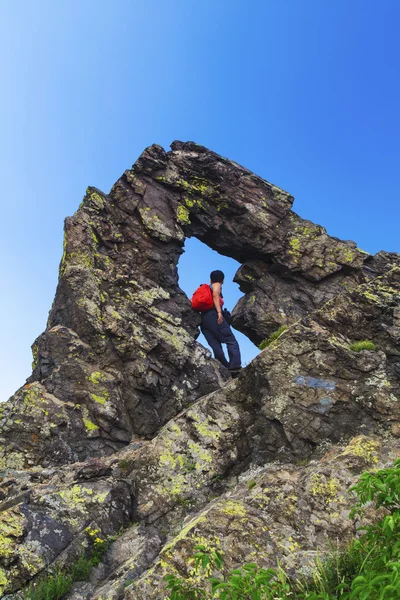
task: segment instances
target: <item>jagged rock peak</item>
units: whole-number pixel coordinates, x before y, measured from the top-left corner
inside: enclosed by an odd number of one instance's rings
[[[193,143],[173,142],[170,153],[153,144],[115,184],[108,195],[90,187],[76,213],[65,221],[64,249],[56,295],[44,333],[33,344],[33,375],[0,410],[0,594],[13,592],[51,565],[68,565],[92,546],[94,534],[101,539],[120,534],[89,583],[76,586],[69,599],[161,598],[162,574],[185,563],[199,539],[211,544],[219,538],[228,566],[251,561],[257,543],[260,566],[273,566],[277,555],[289,570],[307,565],[317,543],[322,550],[329,545],[329,534],[348,540],[353,527],[347,519],[349,500],[346,491],[354,474],[369,466],[385,465],[400,454],[400,256],[382,252],[373,257],[357,248],[355,243],[331,238],[323,227],[302,219],[292,211],[292,196],[233,162]],[[187,236],[195,236],[219,252],[242,262],[235,277],[245,294],[234,309],[234,325],[258,344],[283,324],[287,329],[249,364],[235,381],[196,340],[199,319],[178,283],[177,263]],[[356,352],[352,343],[370,339],[375,349]],[[321,445],[337,443],[322,459]]]
[[[33,375],[3,408],[2,434],[6,442],[2,463],[9,466],[64,463],[113,452],[135,438],[152,437],[165,422],[193,401],[219,387],[228,375],[195,340],[199,321],[178,284],[177,265],[185,237],[195,236],[219,252],[233,257],[243,263],[235,278],[245,293],[233,312],[234,325],[257,344],[281,325],[292,323],[339,294],[373,278],[399,262],[397,255],[382,254],[375,258],[356,248],[356,244],[329,237],[324,228],[302,219],[291,210],[293,199],[289,194],[233,162],[192,142],[175,141],[167,153],[158,144],[147,148],[130,170],[126,171],[107,195],[94,188],[89,188],[77,212],[65,221],[65,235],[58,287],[46,330],[33,345],[34,361]]]

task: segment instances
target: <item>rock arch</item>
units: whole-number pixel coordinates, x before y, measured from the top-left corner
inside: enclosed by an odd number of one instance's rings
[[[178,284],[177,265],[185,237],[193,235],[220,253],[237,259],[242,265],[235,277],[245,294],[234,310],[234,325],[257,344],[283,323],[288,324],[305,316],[345,289],[349,290],[388,270],[398,259],[383,253],[373,257],[357,248],[355,242],[345,242],[328,236],[324,228],[304,220],[292,211],[293,197],[233,162],[191,142],[174,142],[169,153],[156,144],[146,149],[131,170],[126,171],[107,195],[91,187],[75,215],[66,219],[64,247],[57,290],[46,329],[33,346],[34,361],[32,377],[1,409],[4,451],[0,451],[0,465],[12,467],[66,463],[110,453],[127,444],[151,437],[171,418],[193,401],[221,386],[228,375],[195,341],[198,319]]]

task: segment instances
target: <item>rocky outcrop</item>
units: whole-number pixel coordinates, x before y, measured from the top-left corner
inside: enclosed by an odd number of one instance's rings
[[[270,566],[278,554],[288,569],[306,568],[316,544],[323,552],[332,537],[349,538],[353,526],[347,519],[349,501],[347,489],[355,475],[371,465],[384,465],[400,454],[400,257],[382,252],[372,257],[354,245],[328,236],[325,229],[302,219],[291,210],[293,197],[241,167],[196,144],[175,142],[170,153],[157,146],[149,147],[107,194],[90,187],[76,214],[66,220],[64,248],[57,291],[45,331],[33,345],[33,376],[0,410],[0,591],[10,594],[53,564],[67,565],[92,548],[95,540],[114,540],[88,583],[76,584],[70,599],[162,598],[161,581],[166,569],[185,571],[185,559],[200,540],[223,549],[228,565],[252,559],[255,547],[260,564]],[[288,328],[233,380],[196,340],[199,319],[178,284],[177,265],[186,236],[195,236],[216,250],[243,263],[235,276],[245,294],[234,310],[234,325],[258,344],[283,324]],[[353,341],[373,340],[376,350],[353,352]],[[323,444],[336,444],[323,459]]]

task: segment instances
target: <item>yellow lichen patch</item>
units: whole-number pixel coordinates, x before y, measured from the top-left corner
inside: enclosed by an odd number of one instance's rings
[[[90,200],[97,208],[102,209],[104,208],[104,199],[96,192],[92,192],[89,197]]]
[[[300,252],[301,244],[299,239],[295,237],[293,238],[291,238],[289,243],[291,248],[294,253],[298,253]]]
[[[365,436],[357,436],[356,438],[352,439],[346,448],[339,456],[351,456],[360,457],[370,464],[373,465],[378,463],[378,452],[381,446],[379,442],[368,438]]]
[[[161,218],[151,210],[149,206],[144,209],[142,208],[138,208],[139,213],[141,217],[143,224],[149,233],[153,236],[158,238],[163,241],[169,241],[175,232],[170,231],[167,226]]]
[[[100,371],[96,371],[92,373],[91,374],[88,379],[91,382],[94,384],[98,384],[101,382],[106,380],[106,376],[102,373]]]
[[[86,250],[78,250],[73,252],[63,255],[62,261],[60,267],[60,275],[64,275],[66,270],[69,265],[73,265],[79,267],[92,270],[94,266],[94,259],[93,255]]]
[[[152,288],[139,290],[133,299],[137,300],[140,306],[145,305],[149,306],[153,305],[155,300],[167,300],[170,298],[170,294],[167,291],[160,287],[154,287]]]
[[[337,493],[340,487],[338,481],[333,478],[328,478],[323,475],[318,473],[313,473],[311,481],[311,494],[314,496],[322,496],[326,505],[328,505],[337,499]]]
[[[0,594],[2,594],[8,582],[5,571],[4,570],[0,568]]]
[[[251,499],[250,504],[255,506],[261,509],[266,509],[271,499],[270,495],[272,488],[264,487],[261,492],[250,490],[251,495]]]
[[[343,260],[347,263],[353,262],[357,257],[357,250],[355,249],[351,249],[347,247],[343,247],[341,254],[339,257],[339,260],[343,261]]]
[[[201,515],[194,518],[187,523],[182,529],[176,537],[170,542],[166,544],[162,550],[162,554],[165,554],[167,551],[172,549],[177,543],[190,535],[190,537],[194,538],[196,544],[200,544],[202,543],[199,538],[194,535],[196,528],[201,524],[207,522],[207,515],[210,509],[208,509],[201,514]],[[208,540],[202,539],[204,541],[208,544]],[[215,543],[221,545],[219,540]]]
[[[159,482],[156,487],[158,493],[164,496],[181,497],[191,491],[196,484],[198,488],[201,484],[201,480],[210,478],[213,472],[212,461],[213,463],[213,456],[211,452],[203,448],[197,443],[189,440],[183,448],[180,440],[181,432],[180,428],[174,424],[168,424],[164,430],[164,434],[162,438],[164,448],[160,452],[158,459],[159,463],[158,474],[159,472]]]
[[[82,420],[87,431],[96,431],[100,428],[98,426],[88,419],[84,418]]]
[[[175,423],[170,423],[168,426],[169,430],[174,433],[178,435],[181,435],[182,433],[182,431],[180,427]]]
[[[41,385],[33,384],[27,384],[23,387],[22,394],[22,400],[24,406],[22,412],[27,415],[39,417],[42,414],[49,414],[45,407],[47,403],[44,397],[44,389]]]
[[[42,557],[37,553],[38,547],[38,542],[31,541],[21,545],[18,549],[18,554],[20,561],[21,566],[23,570],[25,570],[32,576],[36,574],[40,571],[46,566],[44,561]]]
[[[189,212],[187,208],[183,206],[179,205],[177,209],[177,220],[182,224],[190,224],[191,222],[189,216]]]
[[[190,441],[188,445],[194,458],[197,459],[196,466],[196,470],[201,471],[205,470],[209,470],[208,464],[213,462],[213,458],[211,452],[202,448],[200,445],[194,442]]]
[[[25,519],[18,507],[16,507],[2,512],[0,516],[0,558],[7,558],[13,554],[18,538],[22,537],[24,530]]]
[[[97,403],[104,405],[105,405],[106,401],[106,397],[105,396],[101,396],[94,394],[90,394],[92,399]],[[99,427],[95,426],[96,429],[99,429],[97,428]],[[85,423],[85,418],[84,421]],[[86,427],[86,422],[85,425]]]
[[[240,501],[228,500],[221,502],[218,506],[222,513],[229,516],[238,517],[242,517],[246,516],[246,509]]]
[[[26,463],[26,459],[25,455],[17,451],[9,451],[8,449],[4,449],[0,448],[0,468],[7,468],[17,470],[23,470],[27,467]]]
[[[89,419],[89,413],[88,408],[84,406],[79,408],[82,410],[82,421],[85,428],[90,438],[91,435],[95,437],[97,434],[98,429],[99,431],[99,427]]]
[[[57,495],[61,497],[66,504],[82,513],[86,512],[85,506],[89,503],[95,503],[99,504],[103,502],[108,495],[109,491],[96,493],[92,488],[84,487],[76,484],[71,488],[57,492]]]
[[[195,428],[200,436],[206,438],[210,438],[214,441],[218,441],[221,435],[221,431],[216,424],[211,424],[209,416],[204,414],[200,414],[194,410],[188,410],[187,417],[192,420]]]
[[[214,535],[208,536],[204,535],[197,530],[197,526],[207,521],[204,513],[189,522],[175,538],[162,549],[159,560],[155,568],[148,570],[144,579],[153,587],[159,580],[160,573],[167,574],[175,573],[182,577],[182,568],[185,572],[185,581],[192,586],[196,586],[204,581],[204,577],[209,577],[212,573],[212,565],[208,565],[205,569],[198,573],[195,567],[195,561],[193,557],[195,553],[195,546],[200,545],[204,547],[205,551],[210,554],[216,551],[223,555],[221,539]]]

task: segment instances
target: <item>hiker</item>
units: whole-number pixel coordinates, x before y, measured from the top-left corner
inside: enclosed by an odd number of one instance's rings
[[[237,376],[241,368],[241,359],[239,345],[226,319],[231,315],[225,310],[221,310],[224,302],[222,294],[222,286],[224,282],[224,273],[219,270],[211,271],[210,278],[210,285],[204,284],[198,288],[194,294],[192,300],[192,304],[193,308],[202,314],[201,331],[214,352],[214,357],[224,366],[230,370],[233,377]],[[229,362],[227,361],[221,343],[226,343],[229,357]]]

